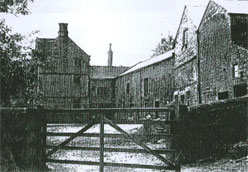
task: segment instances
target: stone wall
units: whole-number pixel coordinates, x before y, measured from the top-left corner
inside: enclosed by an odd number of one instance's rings
[[[247,62],[248,53],[247,49],[238,46],[232,41],[231,18],[227,11],[216,3],[211,1],[208,6],[199,29],[199,57],[200,61],[199,65],[200,71],[200,87],[202,103],[206,103],[215,101],[219,99],[226,98],[231,98],[235,97],[234,89],[234,85],[245,84],[247,83]],[[236,63],[238,66],[238,70],[239,76],[234,78],[234,66]],[[241,70],[242,72],[242,77],[241,74]]]
[[[95,108],[97,107],[101,108],[108,107],[115,107],[114,104],[114,96],[115,90],[114,83],[114,79],[91,79],[90,86],[90,107],[94,107]]]
[[[173,100],[173,94],[174,78],[173,69],[174,63],[174,59],[175,58],[171,57],[165,60],[142,68],[127,74],[117,77],[115,83],[115,89],[116,87],[115,96],[116,107],[163,107]]]
[[[42,96],[42,100],[40,103],[46,108],[63,108],[67,109],[76,108],[84,108],[89,107],[89,88],[90,66],[89,64],[90,56],[85,53],[81,48],[66,35],[61,35],[54,39],[42,39],[38,38],[36,41],[36,49],[42,57],[43,56],[46,60],[46,65],[39,67],[38,72],[39,84],[38,91]]]
[[[219,158],[225,156],[228,150],[233,144],[246,139],[248,135],[247,130],[248,97],[243,97],[243,98],[224,100],[226,101],[219,101],[209,104],[200,105],[189,108],[187,113],[182,116],[182,129],[181,127],[182,135],[182,147],[184,162],[194,162],[201,159],[214,158]]]
[[[196,27],[194,22],[189,14],[189,8],[185,7],[177,33],[175,43],[175,78],[174,99],[178,99],[181,104],[190,105],[195,105],[198,103],[197,84],[198,77],[197,68],[197,36],[196,31],[197,27]]]

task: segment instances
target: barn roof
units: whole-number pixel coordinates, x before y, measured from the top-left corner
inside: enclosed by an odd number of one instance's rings
[[[147,66],[160,62],[169,58],[172,57],[174,50],[175,49],[171,50],[170,50],[165,53],[161,55],[150,58],[146,60],[140,62],[135,65],[128,70],[121,74],[119,75],[121,76],[132,72]]]
[[[115,78],[115,77],[129,69],[129,67],[119,66],[91,66],[91,78],[94,79],[111,79]]]
[[[238,1],[240,0],[212,0],[215,2],[226,9],[229,12],[227,13],[240,14],[248,14],[248,1],[246,0]]]

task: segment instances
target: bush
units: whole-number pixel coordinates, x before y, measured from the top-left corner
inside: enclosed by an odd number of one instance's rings
[[[244,141],[242,141],[231,146],[228,151],[227,156],[228,157],[233,159],[237,159],[248,155],[248,139]]]

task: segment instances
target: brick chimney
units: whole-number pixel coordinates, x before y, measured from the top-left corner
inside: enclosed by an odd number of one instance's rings
[[[109,46],[108,57],[108,66],[112,66],[113,58],[113,52],[111,48],[112,44],[110,42]]]
[[[67,28],[68,24],[66,23],[59,23],[59,33],[58,31],[59,37],[62,37],[67,38],[68,36],[68,32]]]

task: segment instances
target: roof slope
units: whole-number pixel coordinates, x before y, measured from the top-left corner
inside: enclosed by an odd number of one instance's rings
[[[243,1],[239,0],[212,0],[215,2],[226,9],[229,12],[227,13],[242,14],[248,14],[248,1],[246,0],[241,0]]]
[[[119,66],[91,66],[91,78],[94,79],[110,79],[115,78],[115,77],[129,69],[129,67]]]
[[[175,49],[171,50],[170,50],[163,54],[155,57],[153,57],[138,63],[125,72],[120,75],[121,76],[132,72],[147,66],[160,62],[169,58],[172,57],[174,50]]]

